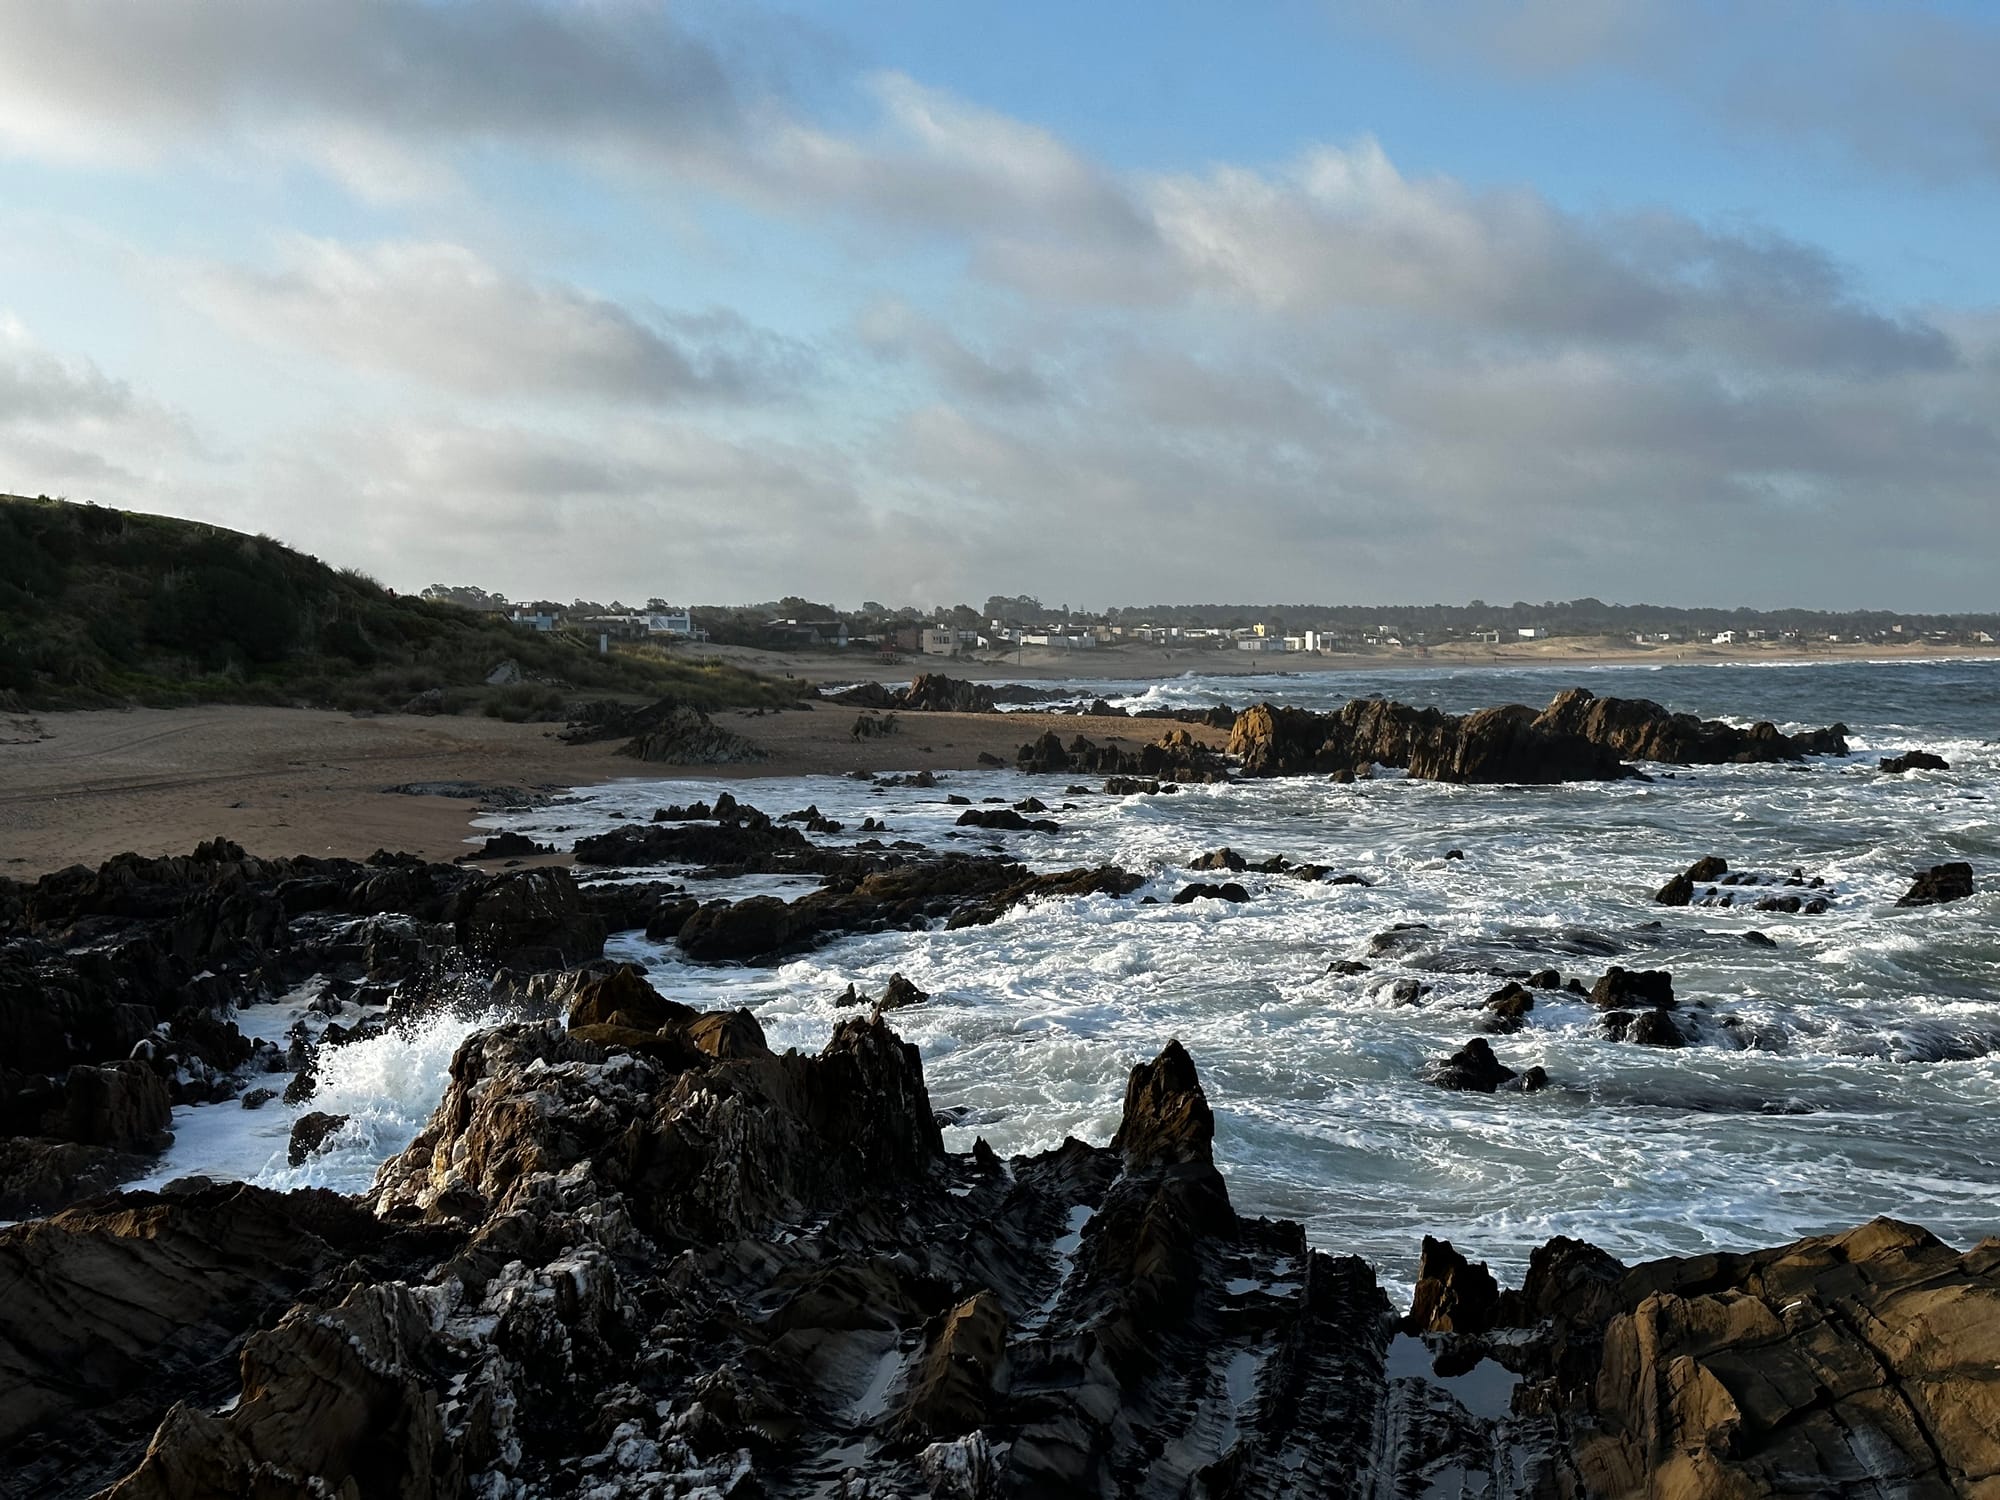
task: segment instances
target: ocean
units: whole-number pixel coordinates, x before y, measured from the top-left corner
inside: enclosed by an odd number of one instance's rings
[[[706,1008],[748,1006],[777,1048],[823,1046],[848,983],[872,993],[898,971],[933,997],[889,1019],[918,1048],[954,1150],[982,1136],[1003,1156],[1112,1134],[1129,1068],[1177,1036],[1195,1057],[1217,1119],[1215,1154],[1239,1211],[1298,1219],[1318,1247],[1366,1257],[1394,1290],[1408,1288],[1422,1235],[1436,1234],[1516,1280],[1532,1248],[1556,1233],[1588,1239],[1625,1259],[1769,1245],[1884,1214],[1917,1221],[1961,1245],[2000,1231],[2000,808],[2000,661],[1392,670],[1074,684],[1077,696],[1138,708],[1277,702],[1323,709],[1366,694],[1461,711],[1512,701],[1538,705],[1572,685],[1744,723],[1767,717],[1788,730],[1844,721],[1854,753],[1795,765],[1652,769],[1654,781],[1525,788],[1448,786],[1390,775],[1345,786],[1313,777],[1186,788],[1171,796],[1063,796],[1064,780],[1005,771],[940,773],[935,791],[823,776],[732,781],[734,795],[775,815],[811,804],[857,831],[863,816],[933,848],[1000,849],[1042,870],[1116,862],[1149,878],[1133,897],[1043,901],[983,928],[853,936],[766,970],[704,967],[629,932],[610,944],[670,996]],[[178,1137],[152,1182],[193,1172],[359,1190],[428,1117],[459,1039],[497,1016],[470,982],[461,1015],[327,1054],[316,1109],[354,1116],[330,1153],[292,1169],[283,1150],[295,1108],[216,1105],[175,1111]],[[1589,985],[1610,965],[1670,970],[1689,1047],[1669,1051],[1611,1040],[1583,997],[1538,991],[1524,1030],[1489,1040],[1506,1066],[1547,1070],[1540,1093],[1455,1094],[1424,1080],[1424,1067],[1477,1035],[1481,1004],[1512,975],[1552,967]],[[675,778],[617,781],[489,824],[563,842],[715,792],[715,783]],[[1747,871],[1822,880],[1823,915],[1654,904],[1652,891],[1701,855]],[[957,828],[945,795],[1044,800],[1061,832],[998,834]],[[1368,885],[1190,872],[1189,861],[1224,844],[1255,861],[1276,854],[1362,877]],[[1949,859],[1973,863],[1978,893],[1944,906],[1897,909],[1914,871]],[[696,895],[803,894],[810,880],[690,882]],[[1950,771],[1883,775],[1876,759],[1913,747],[1944,755]],[[1189,880],[1239,880],[1251,899],[1170,904]],[[242,1012],[243,1026],[279,1034],[303,1008],[299,998]],[[890,742],[882,771],[919,770],[922,758]]]

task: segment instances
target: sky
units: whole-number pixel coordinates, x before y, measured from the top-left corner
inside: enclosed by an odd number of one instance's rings
[[[1267,0],[1263,3],[645,3],[635,0],[0,0],[0,489],[180,515],[270,535],[402,589],[467,583],[521,597],[939,604],[1023,593],[1076,608],[1209,601],[1364,603],[1532,599],[1943,611],[2000,609],[2000,6],[1901,0]]]

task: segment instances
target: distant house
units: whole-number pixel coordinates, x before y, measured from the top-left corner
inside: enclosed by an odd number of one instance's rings
[[[646,631],[650,636],[692,639],[697,633],[689,610],[675,612],[650,612],[643,617]]]
[[[924,654],[951,656],[959,656],[977,647],[981,639],[977,632],[942,626],[924,627],[921,637],[921,649]]]
[[[828,620],[774,619],[768,622],[768,628],[772,633],[786,637],[799,645],[829,645],[844,647],[850,642],[845,621]]]
[[[552,613],[542,612],[533,612],[516,609],[509,616],[510,622],[541,633],[551,633],[556,629],[559,617]]]
[[[1717,645],[1732,645],[1738,642],[1738,632],[1734,630],[1725,630],[1713,635],[1712,644]]]
[[[1042,631],[1022,633],[1019,638],[1020,644],[1059,650],[1086,650],[1095,649],[1098,643],[1094,635],[1062,633]]]
[[[1549,632],[1546,628],[1535,626],[1517,627],[1516,634],[1519,639],[1530,640],[1539,640],[1548,638]]]
[[[1470,638],[1476,642],[1498,645],[1501,639],[1501,632],[1497,629],[1480,629],[1470,632]]]

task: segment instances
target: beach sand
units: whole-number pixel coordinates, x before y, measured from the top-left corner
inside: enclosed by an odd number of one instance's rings
[[[573,747],[555,739],[553,725],[517,725],[482,717],[431,717],[234,706],[0,716],[0,875],[24,881],[72,864],[96,865],[115,853],[177,854],[217,835],[232,839],[254,854],[365,857],[381,847],[446,860],[466,852],[477,800],[389,793],[387,787],[413,782],[464,781],[554,791],[627,777],[716,777],[974,768],[982,752],[1011,764],[1018,746],[1049,728],[1136,747],[1177,726],[1157,721],[1029,714],[900,714],[897,734],[855,742],[853,708],[826,706],[774,713],[723,712],[716,719],[770,753],[765,762],[723,767],[655,766],[617,755],[613,743]],[[1223,732],[1197,728],[1201,738],[1220,744]]]
[[[1527,667],[1750,663],[1765,664],[1995,658],[2000,652],[1995,645],[1956,647],[1928,645],[1817,644],[1808,649],[1769,641],[1736,645],[1686,644],[1640,647],[1621,637],[1565,637],[1533,642],[1459,643],[1428,648],[1387,648],[1346,653],[1258,653],[1216,648],[1169,648],[1133,642],[1113,644],[1082,652],[1029,647],[1020,652],[960,659],[910,654],[888,662],[861,649],[781,652],[708,644],[677,646],[676,653],[692,660],[719,660],[776,676],[791,676],[810,683],[905,682],[919,672],[934,672],[980,682],[1043,682],[1077,678],[1105,680],[1163,680],[1189,673],[1210,676],[1327,672],[1391,668]]]
[[[616,755],[612,744],[566,746],[549,725],[515,725],[484,717],[427,717],[235,706],[0,715],[0,876],[22,879],[129,850],[151,855],[187,852],[204,839],[224,835],[256,854],[363,857],[381,847],[446,860],[466,851],[477,800],[387,793],[387,786],[419,781],[470,781],[553,791],[627,777],[743,777],[974,768],[982,753],[1012,764],[1017,747],[1047,729],[1137,747],[1174,726],[1158,721],[1019,713],[1003,715],[903,714],[893,737],[854,741],[855,709],[830,705],[779,712],[724,711],[717,720],[770,752],[767,761],[727,768],[650,765]],[[1600,665],[1624,662],[1770,662],[1993,657],[1993,648],[1835,647],[1802,655],[1754,646],[1607,650],[1603,644],[1558,640],[1501,646],[1335,657],[1113,647],[1087,653],[1027,652],[1019,663],[921,658],[886,663],[860,653],[770,653],[730,647],[691,647],[688,654],[712,656],[808,682],[903,681],[926,669],[981,681],[1044,681],[1079,676],[1109,679],[1403,667]],[[1220,744],[1223,732],[1196,728],[1204,742]]]

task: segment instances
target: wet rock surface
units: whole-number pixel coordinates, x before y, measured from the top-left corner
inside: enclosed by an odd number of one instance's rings
[[[1968,898],[1974,894],[1974,874],[1969,862],[1947,862],[1916,873],[1912,886],[1895,903],[1899,908],[1938,904]]]
[[[493,977],[572,968],[600,957],[606,926],[565,869],[549,868],[500,873],[384,855],[369,861],[255,858],[217,839],[186,856],[151,859],[120,855],[95,869],[72,867],[23,886],[0,913],[0,1219],[47,1213],[138,1174],[172,1139],[172,1108],[282,1090],[290,1103],[312,1096],[313,1056],[247,1040],[232,1018],[237,1008],[262,1003],[312,977],[346,997],[384,1007],[375,1018],[326,1028],[325,1045],[425,1015],[454,992],[456,976]]]
[[[1847,752],[1843,725],[1788,737],[1766,722],[1746,729],[1671,712],[1650,700],[1600,699],[1580,687],[1560,694],[1542,711],[1509,704],[1460,716],[1379,699],[1356,699],[1332,714],[1257,704],[1236,717],[1227,749],[1248,776],[1329,774],[1344,778],[1366,776],[1375,765],[1406,769],[1412,777],[1459,783],[1543,784],[1587,780],[1612,780],[1639,775],[1627,762],[1639,760],[1691,764],[1756,763]]]
[[[431,1122],[361,1199],[198,1183],[117,1196],[0,1234],[0,1490],[36,1495],[671,1496],[1425,1495],[1613,1495],[1982,1494],[2000,1477],[2000,1247],[1961,1253],[1889,1222],[1779,1250],[1626,1266],[1574,1240],[1544,1245],[1517,1291],[1439,1240],[1425,1239],[1414,1303],[1400,1324],[1365,1264],[1310,1249],[1298,1225],[1240,1216],[1214,1161],[1215,1118],[1191,1057],[1175,1042],[1131,1071],[1115,1136],[1012,1158],[945,1151],[916,1053],[880,1016],[839,1022],[819,1054],[774,1053],[748,1011],[697,1012],[659,994],[629,965],[566,975],[561,1020],[506,1025],[468,1038]]]

